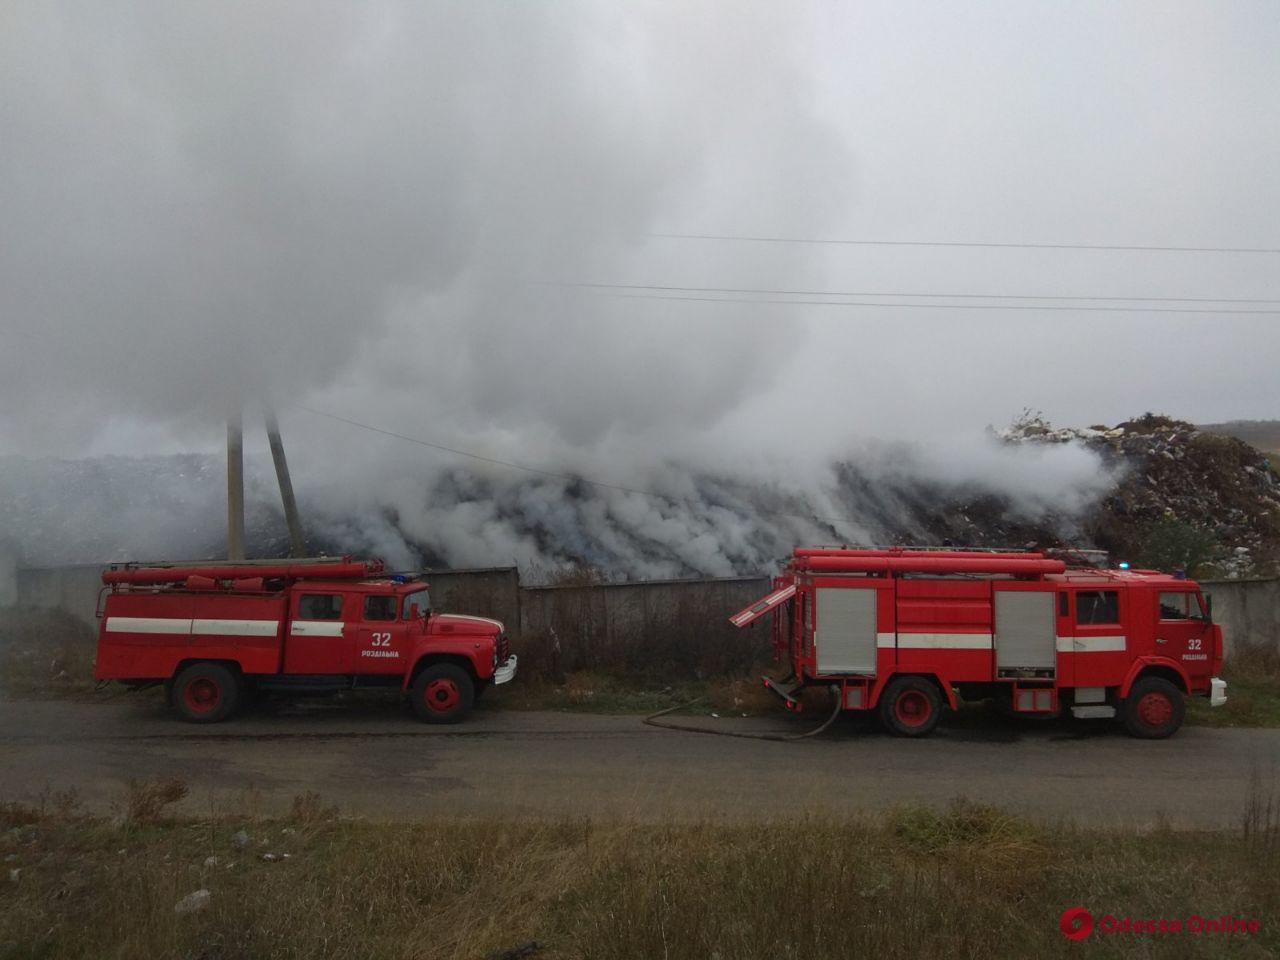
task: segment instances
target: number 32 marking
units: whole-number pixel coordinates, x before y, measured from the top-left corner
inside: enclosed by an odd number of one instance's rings
[[[375,632],[371,634],[372,642],[372,647],[389,647],[391,644],[391,634]]]

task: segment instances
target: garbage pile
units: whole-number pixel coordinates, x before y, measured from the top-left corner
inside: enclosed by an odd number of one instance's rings
[[[1151,413],[1110,427],[1055,428],[1036,415],[1025,415],[997,436],[1010,443],[1081,443],[1096,451],[1119,478],[1114,492],[1103,498],[1084,521],[1084,530],[1096,545],[1110,551],[1114,558],[1162,568],[1193,567],[1199,576],[1245,576],[1275,574],[1280,556],[1280,476],[1267,454],[1236,438],[1203,431],[1190,423]]]

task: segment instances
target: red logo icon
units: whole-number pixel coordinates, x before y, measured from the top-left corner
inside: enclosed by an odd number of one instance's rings
[[[1065,910],[1062,914],[1060,920],[1060,929],[1066,938],[1073,941],[1083,940],[1091,933],[1094,927],[1094,920],[1090,911],[1082,907],[1073,907]]]

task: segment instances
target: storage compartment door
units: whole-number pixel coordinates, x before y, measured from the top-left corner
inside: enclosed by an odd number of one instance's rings
[[[1052,675],[1056,666],[1056,648],[1055,593],[1047,591],[1030,591],[998,590],[994,593],[996,662],[998,671],[1035,671],[1040,674]]]
[[[862,673],[874,675],[876,668],[876,590],[872,588],[817,588],[817,621],[815,629],[815,642],[818,674]]]

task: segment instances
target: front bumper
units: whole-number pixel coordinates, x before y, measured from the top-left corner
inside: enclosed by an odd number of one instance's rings
[[[1217,678],[1212,678],[1210,685],[1210,707],[1218,707],[1224,705],[1227,701],[1226,689],[1227,685],[1224,680]]]
[[[518,659],[516,655],[512,654],[508,656],[507,660],[496,668],[493,677],[493,683],[496,685],[506,683],[513,679],[516,672]]]

